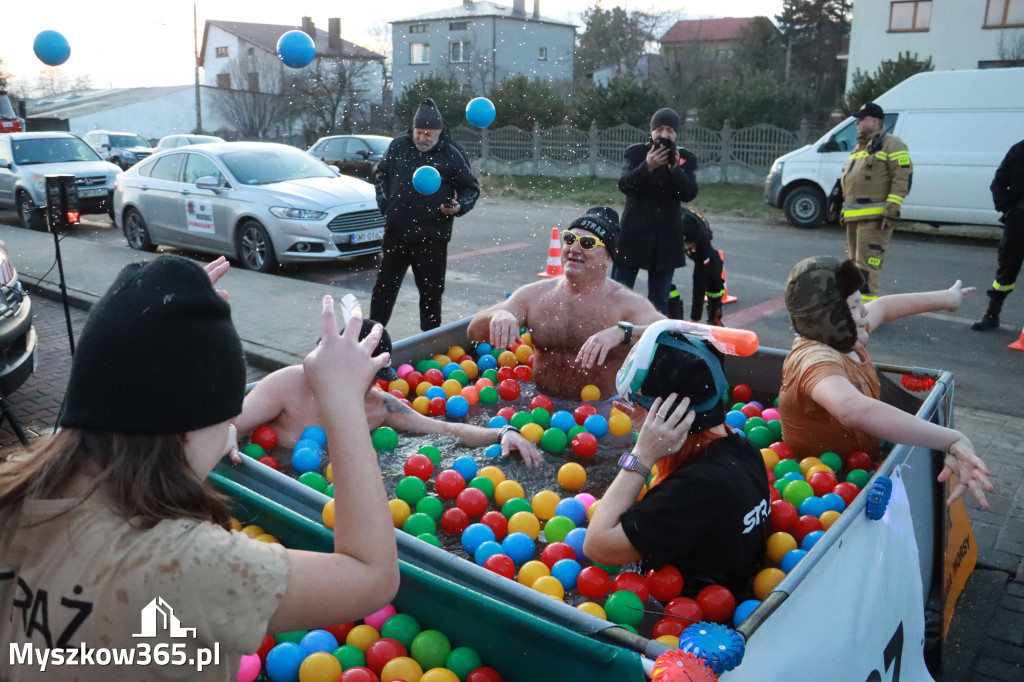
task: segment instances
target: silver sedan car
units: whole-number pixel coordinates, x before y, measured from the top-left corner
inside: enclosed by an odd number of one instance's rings
[[[304,152],[285,145],[255,142],[227,142],[183,147],[160,152],[119,175],[114,192],[115,220],[133,249],[152,252],[159,244],[238,258],[246,268],[267,273],[279,263],[321,261],[380,252],[385,221],[377,209],[373,184],[342,175]]]

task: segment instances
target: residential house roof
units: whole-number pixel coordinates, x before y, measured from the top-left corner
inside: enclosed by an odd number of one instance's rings
[[[524,18],[532,21],[569,26],[573,26],[573,24],[542,16],[536,19],[528,8],[525,14],[517,15],[513,14],[513,8],[485,0],[463,2],[458,6],[401,19],[390,20],[392,24],[398,23],[480,17]]]
[[[659,43],[674,42],[705,42],[738,40],[742,35],[743,30],[758,17],[747,17],[739,18],[731,17],[729,18],[720,18],[678,21],[659,39]]]
[[[176,86],[123,88],[116,89],[71,91],[52,96],[26,100],[26,113],[31,118],[52,118],[66,120],[158,97],[182,90],[195,88],[193,84]]]
[[[291,26],[218,20],[208,20],[205,25],[200,60],[204,59],[209,28],[212,24],[272,54],[276,54],[278,41],[283,34],[292,30],[302,30],[301,26]],[[320,57],[327,57],[384,61],[385,56],[343,39],[339,50],[329,46],[328,32],[315,27],[316,38],[314,40],[315,54]],[[200,67],[204,64],[200,61]]]

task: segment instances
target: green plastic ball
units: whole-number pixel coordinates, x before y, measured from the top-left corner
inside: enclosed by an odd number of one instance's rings
[[[324,476],[314,471],[310,471],[302,474],[298,477],[298,481],[320,492],[325,492],[327,488],[328,483]]]
[[[581,425],[577,424],[569,429],[567,433],[567,438],[570,443],[574,437],[580,433],[587,431],[585,427]]]
[[[784,479],[778,479],[773,483],[773,487],[779,492],[780,498],[786,487],[791,481],[783,478]]]
[[[470,673],[482,666],[482,661],[478,653],[470,647],[462,646],[452,650],[448,656],[444,667],[452,671],[463,682],[466,680]]]
[[[549,428],[543,432],[540,442],[541,448],[547,452],[556,454],[562,452],[566,447],[568,443],[568,438],[565,432],[557,428]]]
[[[607,599],[604,606],[605,613],[610,621],[622,625],[638,626],[642,621],[644,614],[644,603],[636,593],[626,590],[619,590],[611,594]]]
[[[430,517],[435,521],[439,521],[443,513],[444,509],[442,501],[435,495],[430,494],[423,497],[415,504],[415,512],[425,514]]]
[[[730,407],[728,411],[740,411],[742,407],[743,407],[747,404],[743,402],[736,402]]]
[[[395,490],[396,497],[406,502],[410,507],[414,507],[418,502],[426,496],[427,492],[425,481],[415,476],[405,476],[397,484]]]
[[[477,476],[470,481],[469,486],[479,489],[486,495],[489,500],[493,499],[495,488],[494,484],[490,479],[485,476]]]
[[[633,626],[628,624],[620,624],[619,626],[624,629],[634,634],[639,634],[637,629]]]
[[[776,396],[773,402],[773,406],[777,408],[779,405],[779,398],[780,397]]]
[[[424,630],[414,637],[410,647],[410,656],[426,670],[443,667],[451,651],[451,646],[447,637],[438,630]]]
[[[545,429],[549,428],[551,416],[550,412],[546,408],[540,407],[532,409],[531,413],[532,421]]]
[[[776,441],[776,439],[768,428],[760,426],[753,428],[747,432],[748,439],[759,449],[767,448],[770,444]]]
[[[524,498],[516,497],[506,501],[501,510],[502,514],[508,519],[518,512],[524,511],[532,513],[532,504]]]
[[[486,386],[479,391],[479,401],[483,404],[492,404],[496,403],[499,397],[497,390],[494,386]]]
[[[547,543],[558,542],[562,542],[570,531],[576,528],[575,523],[567,517],[563,516],[554,516],[544,524],[544,536]]]
[[[773,469],[773,474],[777,481],[783,478],[786,474],[791,472],[802,473],[799,463],[794,459],[781,459]]]
[[[378,452],[394,450],[398,444],[398,434],[392,427],[383,426],[376,429],[372,435],[372,442],[373,446]]]
[[[862,490],[864,489],[871,477],[870,473],[862,469],[855,469],[848,472],[845,481],[852,483]]]
[[[768,430],[772,433],[773,438],[773,442],[782,440],[782,428],[781,421],[777,419],[772,420],[768,421],[767,426]]]
[[[509,421],[510,425],[518,429],[521,429],[528,424],[533,423],[532,415],[528,412],[524,411],[517,411]]]
[[[492,383],[497,384],[497,370],[492,368],[484,371],[481,376],[484,378],[489,379]]]
[[[823,464],[831,468],[834,473],[838,473],[841,469],[843,465],[841,457],[837,454],[833,452],[824,452],[819,458]]]
[[[298,644],[309,631],[307,629],[274,634],[275,643],[279,644],[289,642]]]
[[[802,502],[808,498],[814,496],[814,490],[808,482],[801,480],[789,482],[782,492],[782,498],[786,501],[790,502],[798,511]]]
[[[427,364],[431,362],[431,359],[426,358],[417,362],[415,366],[416,371],[422,374],[426,372],[426,370],[431,367]]]
[[[422,629],[418,621],[412,616],[406,613],[396,613],[386,620],[380,631],[381,637],[395,639],[408,649],[416,635],[420,633]]]
[[[241,453],[251,457],[257,459],[266,455],[266,451],[259,445],[255,443],[250,443],[241,448]]]
[[[746,420],[743,426],[744,432],[749,435],[752,429],[756,427],[767,427],[767,422],[763,418],[759,417],[751,417]]]
[[[424,513],[417,512],[410,515],[403,524],[403,531],[411,535],[416,536],[426,533],[432,534],[436,533],[436,523],[433,518]]]
[[[454,379],[458,381],[464,387],[468,385],[469,381],[468,375],[462,370],[454,370],[446,377],[449,379]]]
[[[324,492],[326,496],[333,498],[334,496],[334,484],[330,482]]]
[[[418,539],[432,545],[433,547],[441,548],[441,544],[435,533],[422,533],[416,536]]]
[[[424,367],[426,368],[423,373],[430,369],[436,369],[440,371],[442,368],[441,364],[435,360],[429,359],[425,361]]]
[[[333,653],[333,655],[341,665],[343,671],[355,667],[365,667],[366,663],[365,656],[361,650],[355,646],[346,644],[338,647]]]
[[[605,571],[610,577],[616,576],[622,566],[616,565],[600,563],[595,561],[593,565],[598,567]]]
[[[418,451],[418,453],[426,455],[431,461],[435,467],[439,466],[441,461],[441,452],[436,446],[430,445],[424,445]]]

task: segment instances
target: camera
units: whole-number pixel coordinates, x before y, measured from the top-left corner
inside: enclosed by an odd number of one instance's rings
[[[659,137],[654,140],[654,147],[663,147],[668,149],[671,151],[675,151],[676,147],[675,142],[669,138],[663,137]]]

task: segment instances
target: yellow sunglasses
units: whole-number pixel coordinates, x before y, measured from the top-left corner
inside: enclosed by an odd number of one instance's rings
[[[562,243],[566,246],[570,247],[578,241],[581,249],[585,251],[589,251],[599,246],[606,246],[603,241],[596,237],[587,235],[583,236],[579,236],[569,231],[564,231],[561,235]]]

